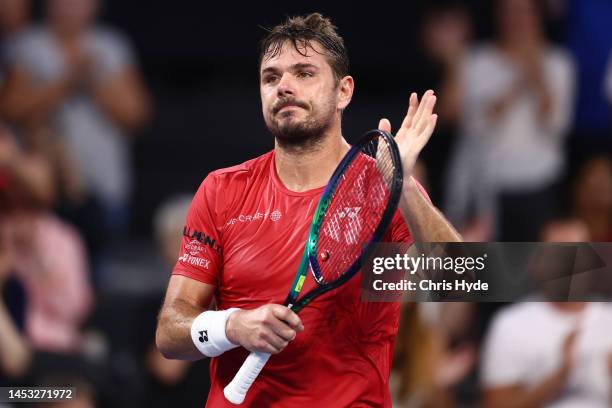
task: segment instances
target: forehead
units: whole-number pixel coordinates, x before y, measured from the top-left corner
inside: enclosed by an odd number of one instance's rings
[[[311,64],[320,68],[329,67],[329,63],[325,54],[326,50],[316,41],[310,41],[307,45],[303,42],[297,41],[297,50],[292,41],[286,40],[272,56],[268,53],[263,57],[260,68],[260,72],[267,68],[285,69],[297,64]],[[273,46],[267,51],[274,50]]]

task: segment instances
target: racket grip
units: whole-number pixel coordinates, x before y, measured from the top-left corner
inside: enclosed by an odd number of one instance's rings
[[[271,355],[271,354],[263,352],[251,352],[233,379],[224,389],[224,394],[227,400],[233,404],[237,405],[243,402],[249,389],[267,362]]]

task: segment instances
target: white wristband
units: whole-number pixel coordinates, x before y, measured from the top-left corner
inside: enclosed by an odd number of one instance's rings
[[[203,355],[210,357],[215,357],[220,355],[224,352],[239,346],[230,342],[226,335],[226,324],[227,320],[231,314],[240,309],[236,308],[229,308],[231,309],[216,311],[206,311],[197,316],[194,320],[191,327],[191,337],[194,344]]]

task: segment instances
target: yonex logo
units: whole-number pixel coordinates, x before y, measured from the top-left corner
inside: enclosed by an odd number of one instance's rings
[[[336,211],[333,217],[329,218],[326,222],[324,228],[325,235],[338,242],[344,241],[347,245],[352,245],[356,244],[358,238],[362,227],[361,223],[362,219],[358,215],[362,207],[344,207]]]
[[[345,207],[344,210],[339,210],[338,212],[338,216],[341,220],[342,218],[347,217],[351,219],[355,219],[356,215],[357,216],[361,209],[361,207]]]
[[[192,265],[205,268],[205,269],[209,269],[210,261],[209,259],[193,256],[186,252],[183,255],[178,258],[178,261],[191,265]]]

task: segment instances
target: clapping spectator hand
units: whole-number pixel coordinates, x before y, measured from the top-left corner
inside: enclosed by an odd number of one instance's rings
[[[65,59],[67,64],[67,77],[70,84],[75,88],[84,88],[90,84],[93,79],[94,61],[90,54],[81,47],[79,46],[73,46],[64,50]]]
[[[564,340],[561,353],[562,353],[562,363],[560,367],[559,372],[562,378],[567,379],[572,370],[574,363],[574,355],[575,345],[576,339],[579,333],[579,329],[574,329],[568,334]]]

